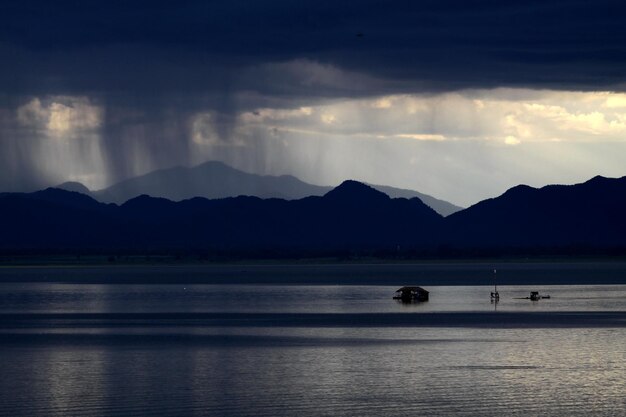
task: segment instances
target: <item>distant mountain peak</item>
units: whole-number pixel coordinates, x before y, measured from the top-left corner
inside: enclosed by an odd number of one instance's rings
[[[584,184],[601,184],[609,182],[612,180],[616,180],[599,175],[596,176],[586,181]]]
[[[228,168],[231,169],[235,169],[221,161],[215,160],[208,160],[193,167],[191,168],[195,168],[207,166],[216,166]]]
[[[212,160],[211,161],[207,161],[195,166],[191,167],[179,167],[187,170],[196,170],[201,171],[209,169],[213,169],[233,171],[240,171],[220,161]]]
[[[155,202],[169,202],[171,203],[172,201],[166,198],[158,197],[154,197],[147,194],[141,194],[125,202],[125,203],[121,205],[124,206],[141,203],[150,202],[150,203]]]
[[[506,197],[515,196],[521,196],[526,195],[531,192],[536,191],[537,189],[528,185],[522,184],[513,187],[507,190],[502,196],[508,196]]]
[[[43,190],[37,191],[32,193],[26,194],[29,198],[58,203],[69,204],[73,206],[90,207],[99,205],[99,202],[90,196],[76,191],[70,191],[54,187],[50,187]]]
[[[360,182],[352,180],[346,180],[338,186],[324,195],[324,198],[339,200],[351,200],[356,201],[368,199],[369,200],[373,199],[380,200],[389,200],[390,198],[388,195],[370,186]]]
[[[57,187],[49,187],[42,190],[37,191],[27,194],[38,198],[40,197],[57,196],[79,198],[85,200],[90,200],[95,201],[94,199],[88,196],[78,192],[59,188]]]
[[[90,190],[86,186],[79,182],[68,181],[58,185],[55,188],[67,191],[76,192],[83,194],[89,195],[90,194]]]

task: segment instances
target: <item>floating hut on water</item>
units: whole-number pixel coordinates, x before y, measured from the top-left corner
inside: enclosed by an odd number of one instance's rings
[[[396,294],[393,298],[397,300],[401,300],[402,302],[423,301],[428,301],[429,297],[429,292],[421,287],[415,286],[406,286],[397,290]]]

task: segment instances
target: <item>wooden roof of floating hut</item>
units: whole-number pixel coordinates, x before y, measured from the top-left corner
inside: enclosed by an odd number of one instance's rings
[[[405,302],[414,301],[412,300],[419,301],[427,301],[429,297],[429,292],[421,287],[415,286],[405,286],[395,291],[400,294],[396,296],[395,295],[394,299],[399,299]]]
[[[395,292],[410,292],[423,293],[428,294],[429,292],[421,287],[417,286],[405,286],[400,288]]]

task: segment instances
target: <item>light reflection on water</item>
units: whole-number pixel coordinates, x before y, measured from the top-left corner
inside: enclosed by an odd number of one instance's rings
[[[46,323],[47,328],[6,328],[0,335],[0,415],[124,415],[298,416],[461,415],[626,415],[626,326],[607,328],[577,326],[573,328],[537,327],[492,328],[488,327],[377,327],[358,320],[348,326],[300,326],[266,323],[262,326],[192,324],[178,327],[175,322],[156,327],[136,321],[136,315],[131,314],[110,326],[73,328]],[[0,318],[13,313],[124,313],[194,312],[263,314],[272,312],[288,318],[302,314],[331,313],[339,317],[348,314],[407,314],[492,311],[495,306],[489,302],[490,287],[426,287],[431,291],[429,303],[404,305],[390,299],[397,287],[379,286],[130,285],[0,284]],[[501,286],[498,311],[521,312],[571,312],[626,311],[626,286]],[[531,289],[550,294],[553,298],[536,302],[514,299],[527,296]],[[18,338],[20,331],[31,337]]]
[[[0,394],[0,410],[7,415],[173,415],[195,414],[216,415],[503,415],[622,415],[625,411],[625,335],[623,329],[542,329],[415,329],[324,329],[290,329],[289,334],[302,340],[301,344],[286,344],[276,337],[276,343],[240,343],[233,337],[226,345],[125,343],[103,346],[98,345],[14,346],[3,348],[0,360],[3,372]],[[286,332],[264,329],[265,336],[279,336]],[[232,329],[225,333],[242,335],[246,330]],[[339,343],[321,343],[327,339],[338,339]]]

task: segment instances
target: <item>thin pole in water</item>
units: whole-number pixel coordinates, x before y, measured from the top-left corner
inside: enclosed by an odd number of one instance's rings
[[[493,303],[495,300],[496,304],[499,300],[499,294],[497,290],[497,273],[496,269],[493,270],[494,274],[494,290],[491,294],[491,299]]]

